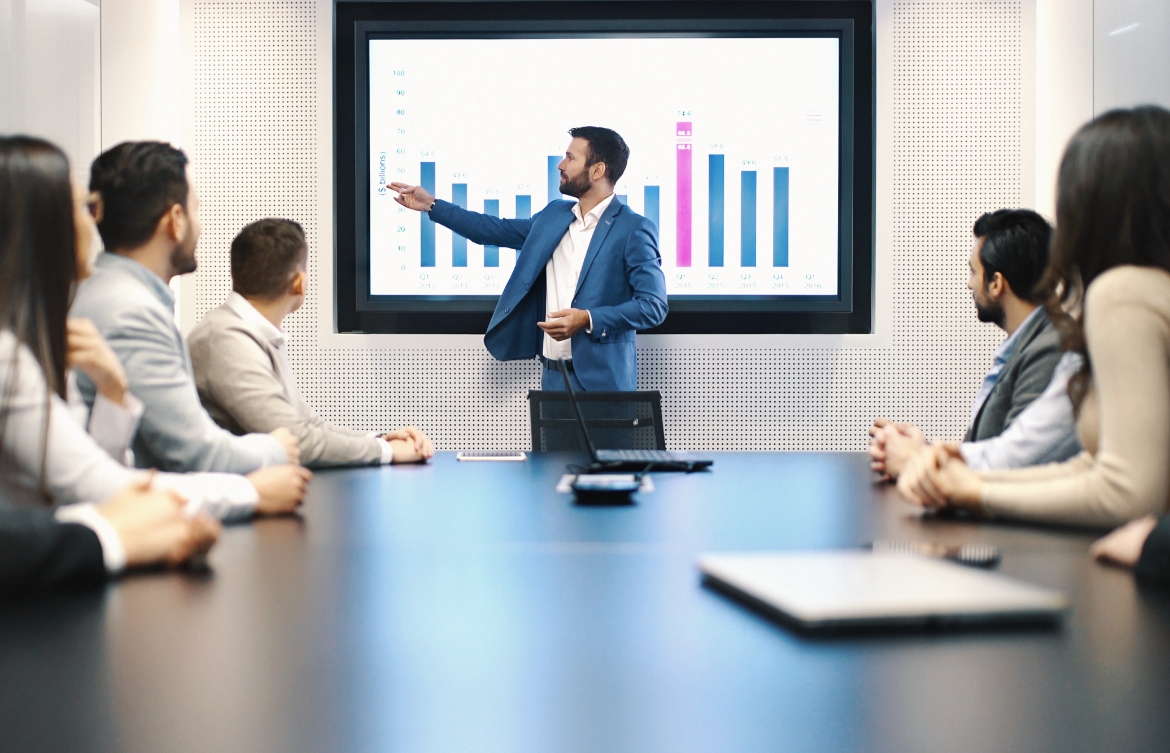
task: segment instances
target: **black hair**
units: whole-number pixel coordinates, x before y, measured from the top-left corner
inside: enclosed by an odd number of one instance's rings
[[[600,162],[606,166],[605,176],[611,185],[615,185],[624,173],[628,162],[630,151],[626,143],[618,133],[610,129],[596,126],[570,128],[569,133],[573,138],[580,138],[588,142],[586,168]]]
[[[1069,394],[1078,409],[1087,391],[1093,370],[1084,340],[1082,295],[1094,279],[1115,266],[1128,265],[1152,267],[1170,271],[1170,111],[1154,105],[1127,110],[1115,110],[1102,114],[1078,130],[1065,150],[1058,173],[1057,226],[1054,236],[1052,259],[1044,284],[1054,293],[1046,307],[1062,333],[1062,346],[1083,356],[1082,370],[1070,380]],[[1063,312],[1078,308],[1075,318]]]
[[[233,290],[244,296],[271,300],[283,294],[305,257],[307,245],[302,226],[291,219],[266,218],[252,223],[244,227],[231,243],[230,258]]]
[[[49,499],[43,484],[46,463],[51,395],[66,398],[66,319],[78,271],[72,186],[68,159],[61,149],[46,141],[26,136],[0,137],[0,326],[14,334],[17,348],[27,346],[41,370],[46,385],[41,460],[42,495]],[[18,357],[14,349],[6,382],[0,389],[0,443],[1,447],[18,380]]]
[[[1021,299],[1034,304],[1041,304],[1047,296],[1046,291],[1038,288],[1049,262],[1052,227],[1039,213],[1025,209],[1002,209],[979,216],[972,231],[976,237],[983,239],[978,255],[984,271],[984,282],[990,282],[996,272],[1002,274],[1014,294]]]
[[[141,142],[124,142],[102,153],[92,162],[89,189],[99,193],[102,207],[97,227],[107,251],[130,250],[141,246],[152,238],[160,220],[176,203],[186,211],[189,193],[186,169],[189,160],[182,151],[166,143],[145,141]]]

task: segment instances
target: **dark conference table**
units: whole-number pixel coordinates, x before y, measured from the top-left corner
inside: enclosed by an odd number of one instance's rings
[[[440,453],[430,466],[319,472],[301,518],[269,519],[228,529],[210,559],[212,575],[174,574],[129,577],[101,594],[65,597],[0,609],[0,748],[10,750],[127,751],[484,751],[518,752],[721,751],[1153,751],[1170,747],[1170,596],[1136,587],[1128,573],[1096,565],[1086,556],[1092,533],[922,519],[893,492],[874,485],[860,453],[718,453],[713,473],[655,476],[657,489],[629,508],[581,508],[553,489],[571,455],[539,455],[524,463],[457,463],[453,453]],[[832,638],[803,638],[702,586],[693,564],[701,551],[856,547],[875,538],[995,543],[1005,551],[1000,571],[1071,592],[1074,609],[1058,629],[870,635]]]

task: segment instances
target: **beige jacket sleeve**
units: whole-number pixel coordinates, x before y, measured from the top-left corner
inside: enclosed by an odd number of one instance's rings
[[[299,439],[303,465],[312,467],[378,464],[382,462],[382,448],[377,438],[330,425],[306,407],[302,410],[286,393],[277,372],[277,352],[251,332],[243,321],[224,311],[218,310],[209,314],[191,336],[192,359],[201,398],[217,421],[224,423],[224,415],[229,416],[235,425],[228,428],[249,432],[267,433],[281,427],[288,429]]]
[[[1120,267],[1101,275],[1088,289],[1085,305],[1086,339],[1093,370],[1100,428],[1095,456],[1081,455],[1066,463],[1029,470],[986,474],[982,498],[983,508],[993,515],[1075,525],[1113,526],[1146,514],[1165,513],[1170,492],[1170,274],[1150,268]]]

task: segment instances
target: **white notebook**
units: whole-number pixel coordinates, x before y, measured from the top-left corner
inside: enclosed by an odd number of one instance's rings
[[[698,565],[707,585],[803,629],[859,628],[869,626],[958,626],[983,623],[1053,621],[1070,606],[1065,593],[946,561],[918,555],[876,553],[860,550],[835,551],[701,555]]]

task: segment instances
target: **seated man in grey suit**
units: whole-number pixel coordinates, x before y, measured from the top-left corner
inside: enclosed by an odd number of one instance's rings
[[[1043,292],[1037,289],[1048,265],[1052,227],[1034,211],[1005,209],[982,215],[974,225],[975,242],[969,259],[970,275],[968,283],[979,320],[996,324],[1009,335],[995,352],[993,364],[974,400],[968,432],[959,449],[969,466],[987,471],[1065,460],[1081,451],[1076,437],[1072,407],[1065,389],[1069,376],[1080,367],[1073,353],[1062,359],[1058,334],[1043,307]],[[922,431],[915,425],[878,419],[870,430],[872,468],[890,479],[897,478],[909,460],[927,444]]]
[[[92,320],[125,367],[130,391],[144,403],[144,413],[132,448],[137,466],[173,471],[210,471],[246,474],[266,466],[300,462],[297,440],[286,430],[237,437],[215,425],[199,402],[187,347],[174,320],[175,299],[168,285],[174,277],[196,270],[195,250],[200,232],[197,196],[184,153],[170,145],[156,142],[126,142],[100,154],[91,167],[90,190],[100,194],[100,205],[96,210],[97,226],[106,250],[97,260],[95,273],[79,287],[71,315]],[[78,383],[85,401],[92,408],[96,390],[89,378],[79,374]]]
[[[425,461],[433,455],[433,444],[415,426],[385,434],[368,434],[335,426],[322,419],[300,396],[286,353],[282,319],[302,306],[307,288],[307,244],[301,225],[285,219],[263,219],[246,226],[231,243],[232,292],[223,306],[208,312],[189,338],[198,393],[209,413],[220,425],[236,433],[270,431],[284,426],[298,438],[305,466],[369,465]]]

